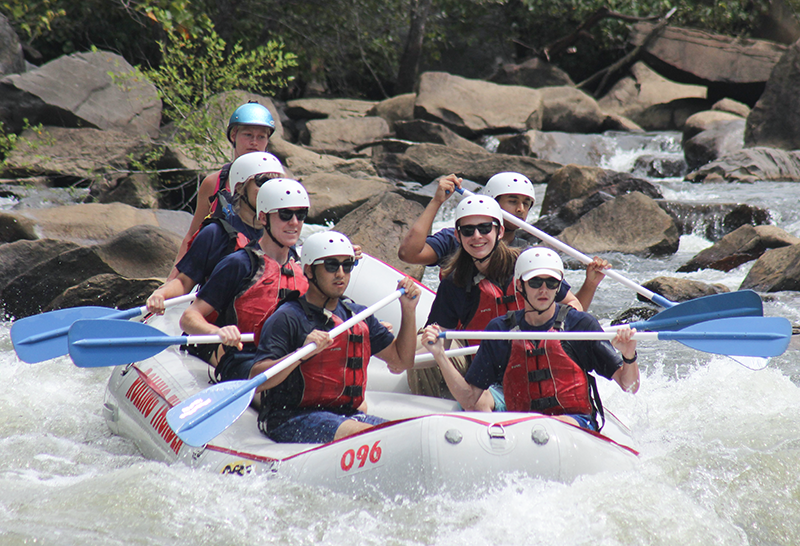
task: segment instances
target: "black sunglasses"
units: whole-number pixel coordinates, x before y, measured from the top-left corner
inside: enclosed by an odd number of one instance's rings
[[[476,228],[481,235],[486,235],[491,232],[495,224],[491,222],[488,222],[475,225],[459,225],[457,228],[461,235],[465,237],[469,237],[473,236],[476,230]]]
[[[263,173],[255,175],[254,180],[255,184],[260,188],[264,183],[268,181],[276,178],[280,178],[282,175],[279,173]]]
[[[341,262],[335,258],[325,258],[322,262],[326,271],[330,273],[334,273],[338,271],[339,267],[341,267],[344,273],[350,273],[355,265],[355,260],[351,258]]]
[[[531,277],[527,282],[528,286],[534,289],[539,289],[544,283],[548,290],[553,290],[557,289],[560,285],[562,281],[551,277]]]
[[[307,217],[308,213],[308,208],[303,208],[295,210],[288,209],[284,208],[285,209],[278,209],[277,212],[280,219],[285,222],[289,222],[294,215],[299,222],[304,222]]]

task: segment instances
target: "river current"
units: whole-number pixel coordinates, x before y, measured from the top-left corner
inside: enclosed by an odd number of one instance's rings
[[[164,545],[314,544],[437,545],[487,544],[496,545],[800,545],[800,359],[795,345],[761,369],[752,369],[731,359],[697,352],[669,340],[639,344],[643,383],[637,395],[623,394],[614,384],[599,380],[603,403],[631,428],[641,454],[638,470],[585,476],[567,484],[503,475],[492,488],[470,491],[447,491],[418,500],[342,495],[264,476],[233,477],[145,460],[132,443],[110,433],[100,413],[110,368],[79,369],[66,357],[30,366],[17,360],[9,336],[10,323],[0,325],[0,545],[100,545],[131,544]],[[701,202],[746,203],[769,208],[774,224],[800,237],[800,184],[778,183],[693,185],[677,179],[656,180],[667,198]],[[738,288],[752,262],[726,273],[711,270],[679,275],[674,270],[711,243],[698,234],[683,235],[678,253],[662,260],[611,253],[604,256],[621,272],[640,283],[660,275],[680,276]],[[591,310],[603,322],[635,303],[635,293],[608,279],[601,284]],[[657,135],[649,145],[624,150],[619,146],[599,164],[622,171],[631,171],[635,158],[656,145],[678,154],[677,135]],[[764,295],[765,315],[786,317],[794,323],[800,322],[800,293],[788,292]],[[577,270],[566,273],[572,285],[579,288],[583,274]],[[435,227],[447,225],[452,215],[447,206]],[[545,187],[535,188],[541,200]]]

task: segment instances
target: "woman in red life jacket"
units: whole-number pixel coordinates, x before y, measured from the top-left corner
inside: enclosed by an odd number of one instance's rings
[[[179,325],[189,334],[217,334],[227,348],[223,356],[219,356],[218,374],[222,380],[247,378],[255,345],[250,343],[245,347],[241,341],[241,332],[253,332],[263,319],[274,311],[279,301],[291,292],[305,293],[308,287],[294,247],[298,242],[310,204],[307,192],[299,182],[290,179],[278,178],[267,182],[258,191],[256,210],[258,221],[264,228],[263,234],[256,244],[230,254],[219,263],[205,284],[201,287],[195,300],[182,315]]]
[[[231,116],[226,131],[226,136],[233,148],[233,161],[251,152],[266,152],[270,137],[275,129],[275,123],[271,113],[267,108],[252,101],[238,107]],[[192,221],[175,259],[176,265],[186,252],[189,242],[195,233],[199,230],[204,219],[218,207],[217,202],[217,194],[225,191],[232,163],[227,163],[220,170],[210,174],[199,184],[195,211]],[[170,280],[176,276],[178,271],[174,269],[167,280]],[[231,196],[227,195],[228,201]],[[284,174],[281,169],[280,174]]]
[[[262,225],[257,221],[255,205],[260,186],[267,180],[278,177],[283,171],[283,167],[274,155],[264,152],[254,152],[242,156],[233,162],[227,182],[230,203],[226,202],[226,213],[224,217],[212,217],[206,218],[198,231],[188,243],[187,251],[175,267],[178,272],[176,276],[157,289],[147,300],[147,307],[150,312],[161,314],[165,311],[165,300],[189,293],[193,287],[206,281],[218,263],[227,255],[246,246],[262,236]]]
[[[400,298],[401,322],[396,338],[372,315],[332,340],[328,331],[366,308],[343,297],[349,282],[352,269],[356,266],[354,252],[350,241],[340,233],[330,231],[317,233],[306,238],[302,250],[303,269],[310,285],[305,296],[286,302],[265,322],[260,338],[251,377],[263,372],[297,349],[313,342],[318,346],[309,356],[270,378],[262,387],[262,405],[259,417],[259,428],[276,442],[301,443],[325,443],[357,433],[385,421],[379,417],[368,415],[364,397],[370,356],[375,355],[385,361],[392,372],[399,373],[413,365],[416,342],[415,310],[420,292],[419,285],[409,277],[402,279],[398,285],[406,290]]]
[[[437,337],[442,328],[432,324],[426,328],[421,342],[434,356],[453,394],[465,410],[535,412],[551,415],[565,422],[592,430],[599,430],[597,414],[602,415],[602,408],[591,371],[617,382],[623,390],[635,393],[639,386],[639,373],[635,340],[630,339],[635,330],[627,328],[620,329],[613,341],[563,341],[483,340],[465,377],[459,373],[445,354],[442,341]],[[556,252],[542,247],[535,247],[522,252],[515,265],[515,287],[524,303],[523,309],[493,319],[487,327],[486,331],[603,331],[596,319],[587,313],[556,303],[555,296],[563,279],[563,265]]]

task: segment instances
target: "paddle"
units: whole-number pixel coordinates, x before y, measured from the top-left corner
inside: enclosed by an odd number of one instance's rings
[[[143,360],[159,353],[171,345],[191,345],[221,343],[218,335],[195,335],[171,336],[147,324],[122,320],[107,319],[77,320],[69,330],[68,341],[69,353],[74,363],[80,367],[98,367],[122,365]],[[253,342],[253,334],[242,334],[242,342]]]
[[[672,314],[665,318],[678,321],[675,326],[659,328],[664,329],[679,328],[714,318],[720,318],[740,316],[763,316],[763,308],[761,298],[754,292],[749,290],[718,294],[703,297],[681,303],[673,302],[628,279],[613,269],[603,270],[605,275],[619,282],[660,306],[673,310]],[[502,212],[504,220],[515,225],[557,249],[587,265],[592,262],[591,258],[539,229],[503,210]],[[473,196],[472,192],[458,187],[457,191],[465,196]]]
[[[470,346],[446,350],[445,355],[450,358],[475,354],[479,348],[479,344],[478,345]],[[421,369],[435,366],[430,366],[429,363],[433,363],[435,359],[433,355],[429,353],[420,353],[415,356],[414,365],[414,369]]]
[[[693,325],[679,331],[651,332],[636,332],[632,338],[638,341],[674,340],[694,349],[710,353],[725,355],[767,357],[780,355],[786,350],[791,339],[792,329],[791,324],[787,319],[780,317],[736,317],[709,321]],[[498,339],[509,340],[516,339],[545,340],[549,339],[566,340],[612,340],[617,332],[512,332],[452,331],[440,332],[440,337],[447,339]]]
[[[72,324],[79,320],[104,318],[111,319],[130,319],[147,313],[147,307],[143,306],[127,310],[119,310],[107,307],[93,306],[83,306],[48,312],[24,318],[16,321],[12,324],[11,333],[12,343],[19,359],[27,363],[36,363],[68,354],[69,350],[67,335]],[[164,301],[166,308],[194,300],[197,295],[193,293]]]
[[[183,442],[191,446],[199,447],[209,442],[237,420],[250,404],[257,388],[272,377],[291,366],[315,350],[317,346],[313,342],[298,349],[264,372],[249,380],[230,381],[216,384],[188,398],[167,412],[167,423]],[[333,338],[348,330],[354,325],[372,315],[377,311],[400,297],[406,291],[401,288],[372,305],[331,330],[328,335]]]

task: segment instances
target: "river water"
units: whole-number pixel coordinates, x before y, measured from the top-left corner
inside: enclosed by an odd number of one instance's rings
[[[149,461],[128,441],[110,434],[100,412],[110,369],[77,369],[67,357],[31,366],[19,361],[12,350],[8,322],[0,327],[0,545],[166,544],[239,545],[249,544],[502,545],[800,545],[800,358],[795,347],[757,371],[727,358],[696,352],[675,342],[640,343],[643,382],[637,395],[624,394],[613,384],[600,380],[604,404],[631,427],[641,453],[638,470],[586,476],[568,484],[501,475],[493,488],[470,491],[447,491],[420,500],[339,495],[323,489],[303,488],[281,479],[262,476],[232,477]],[[693,185],[675,179],[658,181],[667,198],[694,201],[751,203],[769,208],[774,224],[800,236],[799,186],[788,183],[761,183],[754,185]],[[751,263],[728,273],[706,271],[675,275],[676,268],[711,243],[697,235],[685,235],[677,254],[663,259],[647,259],[617,254],[605,255],[617,269],[640,283],[659,275],[681,276],[738,288]],[[601,285],[591,310],[604,321],[635,302],[634,293],[607,279]],[[765,314],[800,322],[800,293],[781,293],[765,296]],[[603,158],[603,165],[621,170],[629,169],[635,156],[648,150],[634,149]],[[579,288],[583,273],[569,270],[567,280]],[[666,139],[677,149],[674,135]]]

